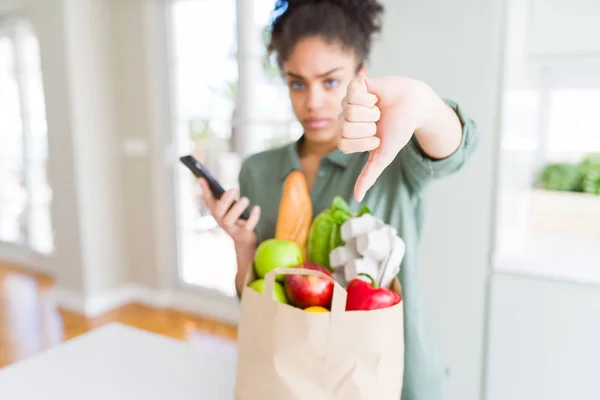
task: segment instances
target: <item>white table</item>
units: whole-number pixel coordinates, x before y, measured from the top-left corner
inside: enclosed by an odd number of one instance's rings
[[[116,323],[104,326],[23,361],[0,369],[0,399],[23,400],[55,399],[66,400],[98,400],[119,399],[162,400],[166,399],[191,400],[233,400],[236,360],[236,349],[234,344],[208,340],[197,343],[182,342]]]

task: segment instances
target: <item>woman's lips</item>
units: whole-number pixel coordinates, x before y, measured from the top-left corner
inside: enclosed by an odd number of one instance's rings
[[[318,119],[314,118],[316,119],[306,119],[304,122],[306,127],[312,129],[321,129],[327,126],[329,122],[327,119]]]

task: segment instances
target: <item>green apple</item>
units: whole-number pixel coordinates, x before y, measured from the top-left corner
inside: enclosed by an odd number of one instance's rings
[[[284,304],[289,304],[287,297],[286,297],[284,289],[282,284],[278,282],[274,282],[273,295],[273,300],[277,301]],[[260,293],[264,293],[265,287],[265,282],[263,278],[252,281],[248,286],[253,289]]]
[[[270,271],[276,268],[291,268],[303,263],[302,248],[295,242],[287,240],[273,239],[268,239],[259,244],[255,254],[254,263],[256,273],[258,277],[263,278]],[[284,276],[279,274],[276,278],[277,281],[283,281]]]

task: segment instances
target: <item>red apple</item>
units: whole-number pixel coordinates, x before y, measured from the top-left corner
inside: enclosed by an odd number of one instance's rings
[[[327,279],[318,276],[304,275],[286,275],[284,282],[284,287],[286,295],[290,303],[295,306],[303,309],[313,306],[319,306],[329,309],[331,304],[333,294],[334,286],[333,282]],[[318,264],[308,262],[304,262],[294,268],[305,268],[319,271],[324,273],[329,276],[332,276],[328,269]]]

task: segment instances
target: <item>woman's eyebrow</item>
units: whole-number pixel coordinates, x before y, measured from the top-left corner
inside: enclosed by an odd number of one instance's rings
[[[338,71],[342,69],[344,67],[336,67],[324,73],[317,75],[317,78],[321,78],[331,74]],[[294,78],[301,80],[305,80],[305,79],[302,75],[292,72],[289,71],[285,74],[287,75]]]
[[[338,71],[343,69],[343,67],[337,67],[333,69],[326,72],[317,76],[320,78],[321,77],[324,77]]]

